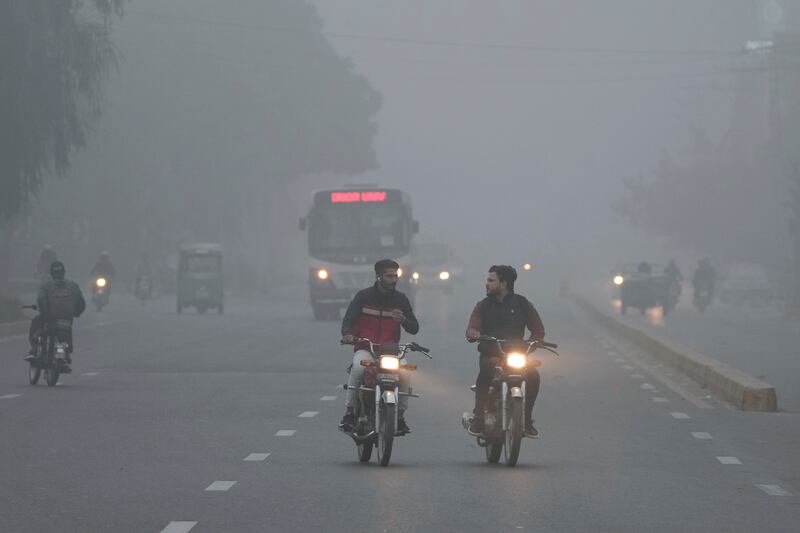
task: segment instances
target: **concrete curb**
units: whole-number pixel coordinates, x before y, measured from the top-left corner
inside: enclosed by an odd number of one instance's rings
[[[599,309],[587,300],[579,296],[573,296],[574,301],[595,320],[608,328],[625,337],[663,362],[682,372],[702,386],[713,391],[742,410],[773,412],[777,411],[777,395],[774,387],[766,382],[752,377],[713,358],[682,347],[673,342],[624,322],[610,314]]]

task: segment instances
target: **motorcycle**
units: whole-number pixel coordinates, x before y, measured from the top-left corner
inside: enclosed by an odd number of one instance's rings
[[[98,276],[94,281],[93,288],[92,300],[95,305],[98,312],[102,310],[103,307],[109,304],[110,296],[110,283],[108,279],[102,276]]]
[[[703,313],[712,302],[713,296],[713,292],[711,286],[708,282],[701,282],[695,285],[693,302],[698,312]]]
[[[71,369],[66,362],[68,343],[63,329],[49,325],[39,333],[37,340],[35,358],[29,362],[29,381],[30,385],[36,385],[43,372],[48,386],[52,387],[56,385],[61,374],[72,373]],[[38,306],[37,305],[23,306],[24,309],[38,310]]]
[[[510,341],[488,336],[480,336],[477,341],[496,342],[501,354],[489,391],[484,413],[484,432],[476,437],[478,445],[484,448],[487,461],[491,463],[497,463],[503,453],[506,465],[512,467],[517,464],[524,432],[524,420],[526,389],[524,372],[527,367],[535,368],[541,365],[541,361],[527,358],[537,348],[542,348],[556,355],[557,344],[549,343],[541,340],[527,341]],[[474,414],[466,412],[462,416],[462,424],[468,431]],[[476,386],[472,385],[471,390],[475,390]],[[503,348],[508,345],[508,352]]]
[[[358,461],[367,462],[371,459],[373,446],[377,449],[377,458],[380,465],[385,467],[389,464],[393,447],[394,437],[405,435],[397,431],[398,407],[400,396],[419,397],[411,392],[405,393],[399,391],[400,370],[415,371],[418,365],[404,362],[406,352],[419,352],[431,359],[428,349],[413,342],[405,344],[388,343],[378,344],[363,338],[356,338],[351,344],[369,343],[372,361],[362,361],[361,364],[366,367],[362,383],[357,393],[354,410],[355,426],[351,432],[342,430],[356,442]],[[348,384],[342,387],[347,390]]]
[[[136,296],[140,301],[143,306],[151,296],[151,283],[149,277],[143,275],[138,278],[136,282],[135,291]]]

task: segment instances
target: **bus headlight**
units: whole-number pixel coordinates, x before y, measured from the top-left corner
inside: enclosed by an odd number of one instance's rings
[[[445,281],[449,279],[450,277],[450,273],[447,271],[443,271],[439,273],[439,279],[443,281]]]
[[[527,356],[520,353],[512,353],[507,355],[506,362],[509,367],[514,368],[525,368],[527,361]]]
[[[620,275],[618,275],[613,278],[613,283],[618,286],[622,285],[624,282],[624,277]]]
[[[318,270],[317,275],[318,279],[322,280],[326,280],[329,278],[329,274],[327,270],[325,269],[322,269]]]
[[[398,370],[400,365],[398,358],[393,356],[382,356],[380,362],[380,366],[382,369],[393,370]]]

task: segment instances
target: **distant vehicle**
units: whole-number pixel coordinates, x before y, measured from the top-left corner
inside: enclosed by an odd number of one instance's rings
[[[763,267],[753,264],[738,264],[727,269],[718,284],[717,293],[719,298],[722,303],[736,306],[749,305],[753,306],[770,304],[773,300],[775,295],[766,272]]]
[[[177,281],[177,312],[181,314],[185,307],[193,306],[201,315],[213,308],[221,315],[224,311],[224,300],[222,266],[222,250],[219,244],[188,244],[181,246],[179,259]]]
[[[92,287],[92,301],[95,305],[98,312],[102,310],[102,308],[109,304],[110,300],[110,278],[103,276],[98,276],[93,280]]]
[[[671,312],[677,300],[675,286],[663,272],[663,266],[649,263],[643,262],[638,264],[631,264],[624,266],[620,273],[614,275],[613,282],[619,289],[621,304],[621,313],[626,314],[629,307],[637,308],[642,315],[650,308],[661,307],[665,315]]]
[[[316,191],[308,215],[300,220],[300,229],[308,231],[309,275],[309,294],[315,320],[338,319],[342,308],[346,308],[356,293],[374,283],[375,277],[373,266],[376,261],[387,258],[397,261],[400,265],[397,289],[405,293],[413,303],[414,289],[409,282],[415,267],[412,263],[411,248],[414,236],[419,231],[419,224],[413,217],[410,197],[400,190],[383,188],[372,185],[359,185],[342,188]]]
[[[462,261],[457,258],[449,247],[441,243],[423,243],[414,245],[412,253],[416,267],[411,274],[411,283],[422,288],[429,288],[440,289],[449,294],[453,292],[456,285],[463,283],[464,277],[464,266]]]

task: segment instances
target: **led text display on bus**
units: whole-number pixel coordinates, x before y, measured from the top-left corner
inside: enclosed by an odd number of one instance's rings
[[[384,203],[387,199],[387,191],[335,191],[330,193],[330,202],[335,204],[348,203]]]

